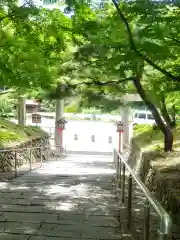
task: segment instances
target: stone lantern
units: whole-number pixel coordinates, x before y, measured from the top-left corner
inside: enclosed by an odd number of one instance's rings
[[[116,130],[119,134],[118,149],[119,153],[122,153],[123,151],[123,139],[124,125],[122,121],[120,121],[116,123],[117,130]]]
[[[60,130],[63,131],[65,128],[65,126],[67,122],[66,120],[62,118],[63,119],[59,119],[56,123],[56,127]]]
[[[65,130],[65,126],[67,122],[65,119],[62,118],[60,119],[56,122],[56,127],[59,133],[60,140],[59,138],[60,141],[59,144],[56,144],[56,148],[59,147],[57,145],[59,145],[60,149],[60,153],[64,152],[63,151],[63,130]]]
[[[124,124],[120,121],[119,122],[118,121],[116,125],[117,129],[117,132],[124,132]]]

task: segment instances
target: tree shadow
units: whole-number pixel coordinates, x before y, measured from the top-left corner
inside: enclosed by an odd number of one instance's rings
[[[145,239],[145,232],[147,233],[145,230],[146,224],[149,224],[149,228],[148,229],[149,235],[148,240],[160,239],[158,238],[163,236],[160,234],[161,224],[161,220],[157,213],[150,204],[149,207],[149,223],[148,223],[147,216],[145,212],[145,205],[147,204],[147,200],[144,194],[137,184],[133,181],[132,194],[131,216],[130,226],[131,226],[129,230],[128,228],[128,182],[126,178],[125,187],[125,193],[124,210],[121,206],[119,213],[120,217],[119,220],[121,227],[122,228],[126,231],[131,233],[134,240],[135,239],[141,240]],[[172,231],[170,232],[168,236],[164,236],[168,239],[179,239],[180,235],[180,229],[177,225],[173,224],[172,227]],[[121,188],[118,192],[119,205],[123,206],[122,205],[121,199],[122,197],[122,190]]]
[[[79,156],[72,155],[58,161],[47,163],[40,168],[26,174],[25,175],[9,181],[0,183],[0,239],[7,240],[11,239],[14,240],[31,240],[84,239],[120,239],[122,236],[119,226],[118,218],[119,212],[115,195],[114,180],[115,171],[113,165],[111,157],[85,155]]]
[[[113,156],[112,151],[108,152],[92,151],[82,151],[78,150],[80,151],[76,150],[78,151],[72,150],[67,150],[67,154],[72,154],[87,155],[91,155],[106,156],[112,156],[112,154]]]

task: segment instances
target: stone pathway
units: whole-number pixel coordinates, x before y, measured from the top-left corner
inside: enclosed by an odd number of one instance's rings
[[[1,172],[0,170],[0,182],[4,181],[8,181],[14,178],[15,178],[16,174],[15,175],[15,170],[11,170],[13,171]],[[22,166],[18,167],[17,168],[17,175],[18,177],[27,173],[30,171],[30,167],[29,164],[23,164]],[[41,165],[41,163],[39,162],[35,162],[33,163],[32,164],[32,170],[40,167]]]
[[[25,175],[7,182],[0,182],[0,240],[65,240],[96,239],[113,240],[122,238],[118,221],[117,203],[113,189],[113,178],[115,174],[114,168],[112,160],[112,156],[95,156],[69,155],[67,158],[45,164],[39,169],[37,169]]]

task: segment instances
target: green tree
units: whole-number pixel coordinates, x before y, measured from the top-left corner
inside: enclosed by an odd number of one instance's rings
[[[49,87],[57,81],[58,76],[57,71],[57,67],[62,61],[64,53],[67,49],[70,39],[69,34],[63,29],[70,25],[70,19],[64,15],[62,11],[54,9],[55,10],[39,9],[29,4],[25,5],[27,6],[17,7],[15,3],[7,13],[1,9],[1,15],[3,16],[0,20],[1,29],[0,34],[1,43],[0,54],[1,58],[0,65],[1,70],[0,74],[1,80],[1,84],[10,87],[14,86],[18,90],[23,92],[27,89],[34,89],[38,87],[44,89],[49,89]]]
[[[92,10],[91,7],[76,1],[73,19],[74,28],[73,29],[75,42],[81,45],[76,54],[76,60],[80,61],[80,66],[76,66],[76,70],[79,67],[79,75],[82,76],[83,68],[89,68],[89,71],[85,70],[87,80],[84,84],[89,87],[90,84],[99,88],[110,83],[121,89],[127,90],[127,85],[133,85],[145,103],[152,112],[157,124],[165,136],[165,142],[164,147],[165,151],[172,150],[173,138],[172,132],[168,124],[165,124],[158,111],[157,107],[150,97],[149,93],[145,87],[147,84],[154,85],[146,76],[146,69],[149,65],[164,76],[166,81],[170,84],[170,90],[173,85],[173,81],[179,83],[179,77],[176,76],[179,65],[179,56],[176,42],[169,38],[173,32],[178,32],[179,25],[177,24],[179,15],[179,10],[177,7],[167,6],[164,4],[157,4],[147,1],[143,3],[139,1],[125,2],[118,4],[114,1],[113,2],[116,8],[116,12],[109,4],[103,6],[102,10]],[[161,94],[157,93],[155,97],[165,94],[167,89],[163,88]],[[83,35],[83,40],[79,41],[79,34]],[[161,102],[164,101],[162,97]]]

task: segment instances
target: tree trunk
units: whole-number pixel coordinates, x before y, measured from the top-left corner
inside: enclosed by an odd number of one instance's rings
[[[165,101],[165,97],[163,96],[161,100],[161,105],[160,109],[163,117],[166,123],[170,128],[171,126],[171,120],[169,115],[167,109]]]
[[[139,77],[137,77],[133,79],[134,87],[135,85],[136,89],[140,96],[143,100],[147,106],[150,111],[151,111],[156,122],[161,131],[163,132],[164,136],[164,151],[167,152],[172,151],[173,143],[173,135],[171,130],[169,126],[165,124],[161,118],[161,117],[154,104],[148,99],[146,95],[145,90],[144,90]]]
[[[56,120],[55,125],[55,145],[57,149],[59,145],[60,147],[59,146],[59,150],[62,146],[60,146],[61,144],[61,140],[62,140],[59,132],[58,131],[58,130],[56,126],[56,122],[62,118],[64,114],[64,100],[57,99],[56,102],[56,118],[55,122]]]
[[[23,125],[25,125],[26,121],[26,111],[25,98],[21,96],[18,98],[18,124]]]

